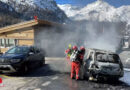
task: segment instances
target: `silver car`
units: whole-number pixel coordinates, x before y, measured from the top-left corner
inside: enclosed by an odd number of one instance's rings
[[[84,69],[85,71],[84,76],[88,78],[91,77],[92,77],[98,80],[103,79],[117,80],[121,77],[123,77],[124,73],[123,66],[121,61],[118,55],[119,54],[117,54],[113,52],[103,50],[95,49],[87,49],[87,51],[85,57],[86,57],[84,61]]]

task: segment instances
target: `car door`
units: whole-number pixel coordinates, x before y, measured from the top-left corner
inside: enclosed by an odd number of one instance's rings
[[[87,57],[86,64],[86,69],[89,69],[91,67],[91,63],[93,60],[93,54],[95,54],[91,51],[90,51]]]
[[[36,66],[37,64],[36,59],[36,55],[34,47],[30,47],[28,58],[28,63],[30,68],[32,68]]]
[[[34,47],[35,55],[34,54],[35,64],[39,66],[41,63],[42,61],[43,63],[43,56],[41,54],[40,50],[36,47]]]
[[[40,50],[39,49],[35,47],[34,50],[35,48],[35,57],[37,62],[39,62],[40,61],[42,57],[40,55]]]

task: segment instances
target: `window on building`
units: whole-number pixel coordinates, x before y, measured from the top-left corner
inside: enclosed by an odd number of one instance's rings
[[[9,47],[17,45],[17,41],[19,40],[13,39],[0,39],[0,46],[3,47]]]
[[[5,40],[3,39],[1,39],[1,46],[4,47],[5,45]]]
[[[7,45],[11,46],[15,46],[15,40],[13,39],[9,39],[9,44]]]
[[[5,39],[5,47],[8,47],[9,41],[9,39]]]

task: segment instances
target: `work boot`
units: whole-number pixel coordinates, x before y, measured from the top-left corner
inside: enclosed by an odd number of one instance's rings
[[[79,80],[79,77],[76,77],[76,80]]]
[[[74,79],[74,77],[71,77],[71,79]]]

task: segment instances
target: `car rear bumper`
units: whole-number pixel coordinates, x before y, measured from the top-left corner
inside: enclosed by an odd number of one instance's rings
[[[17,71],[10,65],[0,65],[0,72],[5,73],[13,73]]]

